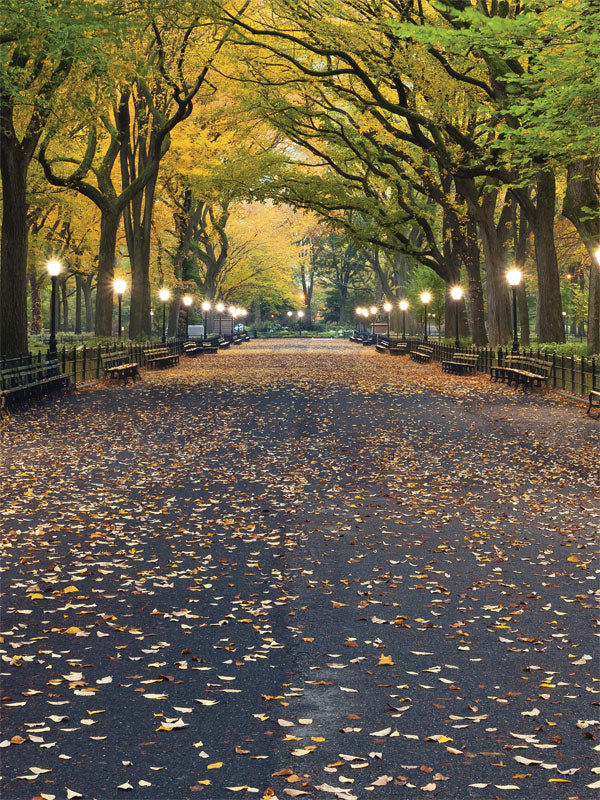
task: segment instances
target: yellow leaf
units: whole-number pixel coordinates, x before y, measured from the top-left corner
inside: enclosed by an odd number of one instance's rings
[[[62,593],[75,593],[79,590],[73,584],[62,589]]]
[[[575,555],[570,555],[567,559],[567,561],[572,562],[579,562],[579,560],[577,556]]]
[[[211,784],[211,781],[207,779],[203,780],[198,780],[198,784],[205,785],[207,786]]]
[[[379,666],[388,665],[393,665],[396,663],[392,660],[392,656],[382,654],[379,660],[378,664]]]
[[[82,632],[82,631],[79,627],[75,626],[70,627],[64,631],[64,633],[69,634],[76,634]]]
[[[215,762],[207,765],[207,769],[218,769],[222,767],[223,766],[223,762]]]

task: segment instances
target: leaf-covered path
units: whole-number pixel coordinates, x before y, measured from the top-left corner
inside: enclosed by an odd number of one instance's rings
[[[14,416],[0,427],[2,490],[2,707],[3,798],[151,798],[155,800],[258,798],[462,798],[593,799],[600,785],[598,648],[594,567],[600,511],[598,460],[600,424],[560,399],[491,385],[484,376],[440,379],[439,365],[421,366],[343,342],[259,341],[164,372],[147,374],[137,385],[105,385]]]

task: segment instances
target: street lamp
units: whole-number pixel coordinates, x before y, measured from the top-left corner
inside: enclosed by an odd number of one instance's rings
[[[507,272],[506,278],[509,284],[512,288],[513,310],[513,336],[512,353],[515,354],[519,352],[519,344],[517,326],[517,290],[522,278],[522,274],[520,270],[516,269],[512,269]]]
[[[463,291],[460,286],[456,286],[451,289],[450,293],[452,298],[455,302],[455,347],[458,348],[460,347],[459,333],[459,304],[463,296]]]
[[[170,291],[166,288],[164,288],[159,291],[159,297],[163,305],[162,324],[162,343],[165,344],[166,342],[166,304],[170,298]]]
[[[203,329],[203,339],[206,340],[207,338],[207,315],[211,308],[211,305],[209,301],[204,301],[202,304],[202,310],[204,315],[203,320],[204,318]]]
[[[221,314],[225,311],[225,307],[223,303],[221,302],[216,305],[216,311],[218,312],[219,316],[219,336],[221,336],[222,332],[222,319]]]
[[[304,316],[304,312],[300,309],[297,313],[297,314],[299,321],[299,332],[300,338],[302,335],[302,320]]]
[[[388,302],[386,302],[383,307],[385,312],[387,313],[387,335],[389,339],[390,333],[390,313],[392,309],[392,305]]]
[[[57,280],[58,276],[62,270],[62,266],[60,262],[56,260],[50,260],[47,265],[47,270],[51,278],[51,292],[50,315],[50,334],[48,354],[48,360],[57,360],[56,328],[56,312],[57,290]]]
[[[374,327],[378,309],[374,306],[371,306],[369,310],[373,318],[372,321],[371,336],[374,336]]]
[[[431,294],[426,291],[420,294],[420,299],[424,306],[424,342],[428,342],[428,326],[427,307],[431,300]]]
[[[408,301],[404,299],[400,301],[399,306],[403,314],[403,324],[402,341],[406,341],[406,312],[409,306]]]
[[[189,309],[193,302],[193,297],[190,295],[183,295],[182,301],[184,305],[186,310],[185,325],[185,331],[186,339],[189,339]]]
[[[124,280],[118,279],[114,281],[113,287],[118,299],[118,338],[121,339],[122,319],[122,296],[126,290],[126,284]]]

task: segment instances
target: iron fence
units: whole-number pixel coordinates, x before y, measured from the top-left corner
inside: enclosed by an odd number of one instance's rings
[[[548,385],[555,389],[565,391],[574,395],[587,396],[591,390],[598,390],[600,383],[600,364],[596,357],[567,356],[548,351],[542,348],[522,347],[517,354],[521,356],[547,362],[551,368]],[[491,365],[502,365],[507,356],[512,355],[512,349],[508,347],[493,348],[472,346],[459,348],[443,343],[428,341],[428,345],[433,348],[433,361],[451,360],[455,353],[477,353],[479,357],[476,367],[477,371],[489,374]],[[407,342],[409,351],[425,341],[412,339]]]
[[[78,383],[88,383],[100,380],[102,376],[102,355],[124,351],[129,361],[135,361],[141,366],[147,366],[146,353],[150,350],[160,347],[168,348],[169,353],[182,353],[185,338],[169,338],[165,343],[153,341],[139,342],[121,342],[115,341],[95,346],[82,345],[69,347],[62,345],[57,352],[59,362],[62,373],[72,373],[74,386]],[[6,369],[10,367],[40,363],[46,360],[47,354],[41,350],[36,353],[31,352],[27,354],[10,359],[0,359],[0,369]]]

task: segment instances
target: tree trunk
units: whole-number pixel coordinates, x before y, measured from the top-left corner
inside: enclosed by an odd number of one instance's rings
[[[348,286],[344,284],[339,286],[339,311],[338,320],[341,325],[345,324],[346,318],[346,310],[347,302]]]
[[[92,292],[93,275],[89,275],[82,283],[85,308],[85,332],[92,332],[94,325],[93,311]]]
[[[155,173],[145,187],[141,195],[135,198],[127,212],[130,216],[130,232],[127,238],[132,277],[129,335],[131,339],[144,338],[151,338],[151,320],[150,316],[151,304],[150,274],[151,225],[158,168],[157,163]]]
[[[28,234],[26,184],[28,167],[30,159],[19,147],[14,146],[0,133],[0,168],[2,180],[3,202],[1,242],[0,249],[0,354],[8,358],[14,357],[28,352],[27,319],[27,264]]]
[[[597,172],[600,166],[600,159],[596,157],[586,160],[580,159],[569,165],[567,172],[567,187],[564,199],[562,212],[575,226],[590,255],[591,263],[588,309],[588,348],[590,353],[600,353],[600,293],[599,280],[600,260],[597,254],[600,248],[600,198],[597,187]]]
[[[560,291],[560,281],[554,237],[554,227],[556,192],[555,177],[550,170],[538,172],[535,223],[533,227],[535,252],[538,280],[538,295],[537,318],[540,342],[565,342],[564,321],[562,315],[562,303]]]
[[[82,278],[78,273],[75,276],[76,285],[75,306],[75,328],[74,330],[75,334],[81,334],[82,330]]]
[[[37,277],[35,267],[31,267],[29,271],[29,277],[31,304],[31,320],[30,329],[32,334],[40,334],[42,330],[42,312],[41,289],[42,280]]]
[[[120,218],[120,212],[102,210],[101,221],[98,266],[98,272],[96,298],[95,331],[96,336],[108,338],[112,336],[113,297],[114,293],[114,271],[116,242]]]
[[[515,263],[518,268],[523,270],[527,256],[527,242],[529,234],[529,226],[527,218],[522,207],[519,205],[514,208],[514,223]],[[527,298],[527,294],[524,281],[521,281],[517,290],[518,307],[521,341],[524,346],[530,345],[530,331],[529,312]]]
[[[480,255],[476,224],[473,220],[469,219],[467,223],[465,250],[463,256],[463,260],[467,274],[469,291],[469,311],[473,344],[480,346],[488,345],[488,338],[485,323],[484,299],[480,265]]]

